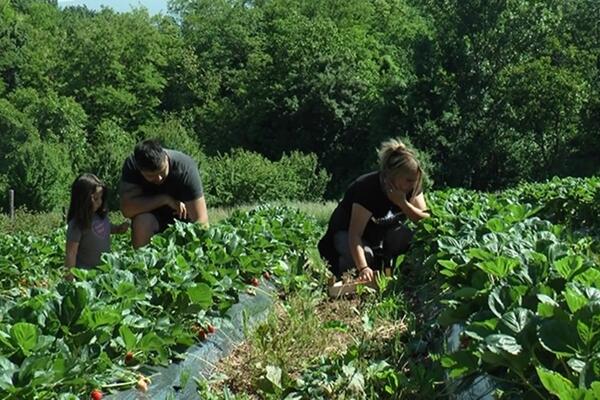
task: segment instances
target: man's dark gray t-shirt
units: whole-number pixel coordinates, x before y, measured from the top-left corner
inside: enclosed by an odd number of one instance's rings
[[[107,216],[102,218],[95,214],[93,217],[90,228],[82,230],[76,225],[74,220],[68,221],[67,235],[67,241],[75,242],[79,242],[76,259],[76,267],[89,268],[96,266],[100,263],[101,254],[110,250],[110,222]]]
[[[179,201],[186,202],[198,199],[203,195],[203,189],[196,161],[189,156],[181,152],[169,149],[165,149],[169,159],[169,172],[167,177],[162,184],[158,185],[153,184],[145,180],[136,165],[133,155],[129,156],[124,163],[122,171],[121,181],[134,184],[140,186],[145,195],[167,194]]]

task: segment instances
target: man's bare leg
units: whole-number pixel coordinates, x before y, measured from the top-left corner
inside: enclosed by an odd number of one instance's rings
[[[132,244],[135,249],[142,247],[149,243],[153,235],[159,231],[159,225],[158,221],[154,215],[150,213],[143,213],[136,216],[132,219],[132,223],[131,227],[132,233]]]

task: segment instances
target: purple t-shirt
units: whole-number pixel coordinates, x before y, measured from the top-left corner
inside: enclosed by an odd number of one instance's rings
[[[108,216],[102,218],[94,213],[90,228],[82,230],[76,225],[74,220],[68,221],[67,236],[67,241],[78,242],[79,244],[76,259],[76,267],[89,268],[96,266],[100,263],[100,257],[102,253],[110,251],[110,222]]]

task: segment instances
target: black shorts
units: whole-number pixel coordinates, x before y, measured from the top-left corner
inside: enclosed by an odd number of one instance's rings
[[[164,206],[154,210],[150,214],[154,215],[157,220],[159,227],[158,233],[162,232],[167,229],[170,225],[174,223],[175,220],[180,220],[185,221],[174,216],[174,210],[168,206]]]

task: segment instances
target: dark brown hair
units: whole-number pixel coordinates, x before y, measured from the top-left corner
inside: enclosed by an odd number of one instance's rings
[[[160,170],[166,160],[167,154],[157,139],[147,139],[135,145],[134,152],[134,158],[137,168],[141,171],[148,171],[152,172]]]
[[[100,186],[103,190],[102,201],[101,205],[96,214],[102,218],[106,217],[107,211],[107,189],[105,184],[95,175],[88,173],[83,173],[76,178],[71,187],[71,195],[70,204],[67,216],[67,221],[74,220],[76,225],[81,229],[87,229],[90,227],[94,212],[93,211],[92,196]]]

